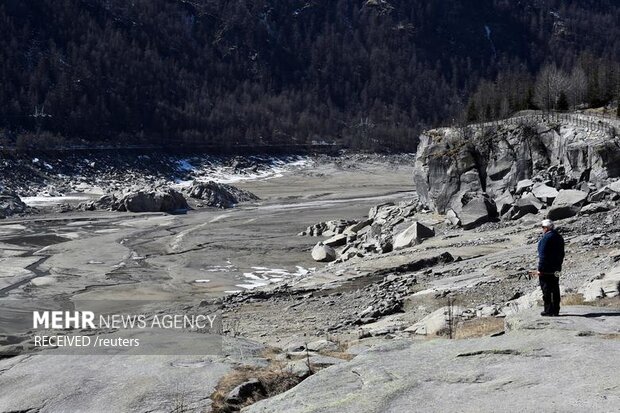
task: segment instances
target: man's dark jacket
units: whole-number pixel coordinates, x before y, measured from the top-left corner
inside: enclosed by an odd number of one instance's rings
[[[538,254],[539,258],[538,271],[546,274],[561,271],[564,257],[564,247],[565,245],[564,240],[560,234],[555,230],[551,230],[544,234],[538,245]]]

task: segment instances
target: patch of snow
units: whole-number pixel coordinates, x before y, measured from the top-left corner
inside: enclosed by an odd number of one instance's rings
[[[118,232],[118,229],[112,228],[108,228],[110,229],[105,229],[95,230],[94,233],[101,234],[111,233],[115,233]]]
[[[316,267],[307,269],[300,266],[296,266],[296,271],[291,271],[280,268],[256,267],[252,267],[253,272],[247,272],[243,273],[244,277],[249,280],[249,283],[241,284],[235,286],[247,289],[253,289],[270,284],[281,282],[287,279],[306,276],[316,269]]]
[[[230,272],[235,267],[232,265],[228,265],[224,266],[211,266],[210,268],[206,269],[200,269],[206,272]]]
[[[307,275],[308,274],[316,268],[306,269],[300,266],[296,266],[297,270],[298,270],[297,273],[301,276]]]
[[[246,289],[246,290],[250,290],[270,284],[266,282],[254,282],[256,283],[248,284],[238,284],[235,286],[240,287]]]
[[[202,182],[214,181],[218,183],[231,184],[243,181],[262,180],[282,177],[286,173],[291,171],[309,167],[312,163],[311,159],[307,157],[295,156],[296,157],[279,158],[271,157],[267,158],[259,157],[252,157],[248,159],[256,161],[255,167],[250,169],[235,169],[229,166],[222,165],[221,162],[209,159],[204,160],[194,159],[184,159],[178,160],[179,170],[191,173],[193,179],[187,180],[177,179],[175,182],[177,186],[182,188],[191,186],[194,180]]]
[[[48,206],[59,205],[65,202],[70,201],[83,201],[91,198],[84,196],[34,196],[32,197],[23,197],[21,198],[24,203],[29,206]]]
[[[267,279],[259,276],[254,274],[255,273],[243,273],[243,276],[249,279],[254,280],[262,280],[260,281]]]

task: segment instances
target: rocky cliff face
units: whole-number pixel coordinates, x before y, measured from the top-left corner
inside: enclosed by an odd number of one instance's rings
[[[462,128],[446,128],[428,131],[422,135],[416,157],[414,179],[421,202],[440,213],[448,213],[475,226],[476,220],[484,211],[492,218],[501,214],[503,204],[511,206],[515,196],[528,195],[532,186],[544,184],[547,191],[578,188],[588,193],[602,188],[613,178],[620,176],[620,138],[610,135],[609,128],[601,132],[590,127],[550,122],[535,122],[522,119],[495,125],[479,125]],[[524,182],[524,188],[518,188],[519,182]],[[531,184],[525,185],[527,179],[532,179]]]

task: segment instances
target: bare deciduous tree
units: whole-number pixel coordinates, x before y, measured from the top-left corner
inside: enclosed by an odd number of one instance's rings
[[[587,76],[584,70],[580,66],[575,66],[572,71],[570,77],[570,90],[567,92],[571,106],[575,107],[586,102],[587,98],[588,85],[588,81]]]
[[[535,103],[541,108],[545,110],[550,110],[555,108],[558,100],[562,92],[567,93],[571,88],[571,78],[554,64],[547,64],[539,73],[535,86]]]

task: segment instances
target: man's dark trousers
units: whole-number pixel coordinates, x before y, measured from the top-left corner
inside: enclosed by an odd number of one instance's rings
[[[544,308],[544,312],[551,315],[558,315],[560,310],[560,297],[559,278],[552,274],[544,274],[539,277],[540,284],[543,294]]]

